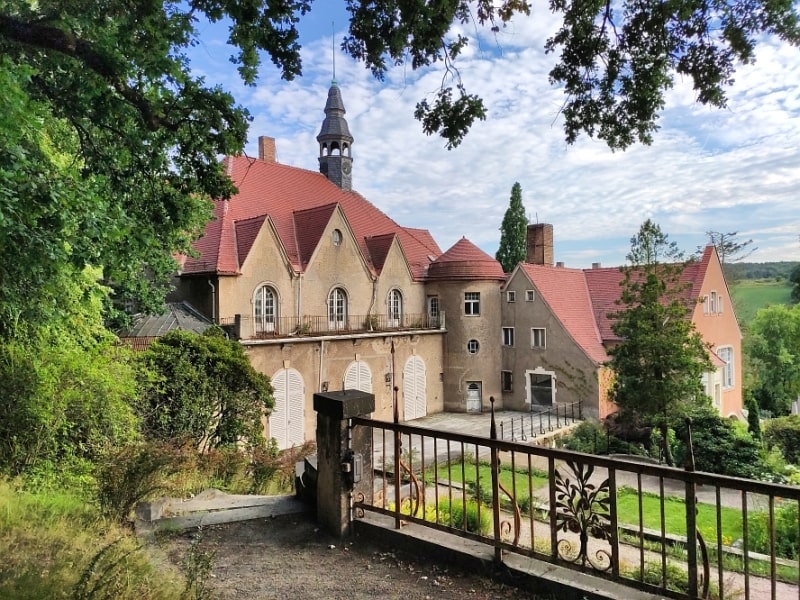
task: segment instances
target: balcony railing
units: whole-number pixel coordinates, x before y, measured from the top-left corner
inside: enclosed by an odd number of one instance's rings
[[[263,339],[302,336],[341,335],[351,333],[378,332],[421,329],[440,329],[444,327],[444,313],[434,317],[425,313],[419,314],[403,314],[396,317],[376,314],[368,315],[347,315],[341,318],[331,319],[327,316],[311,315],[301,316],[278,317],[269,321],[256,320],[249,316],[241,315],[231,318],[220,318],[220,325],[227,328],[238,329],[238,337]]]
[[[592,455],[498,439],[494,421],[488,438],[360,418],[352,418],[352,428],[371,427],[373,447],[371,466],[359,487],[354,504],[357,519],[372,511],[393,517],[398,530],[403,521],[437,529],[491,545],[498,561],[508,553],[530,557],[585,572],[649,592],[675,598],[787,599],[800,597],[800,516],[800,488]]]

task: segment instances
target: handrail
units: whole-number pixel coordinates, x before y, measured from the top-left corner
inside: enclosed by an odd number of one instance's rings
[[[709,582],[720,591],[743,590],[743,599],[797,597],[800,586],[800,558],[790,559],[795,568],[789,582],[777,580],[776,532],[777,510],[787,506],[800,509],[800,487],[714,474],[511,441],[358,417],[353,417],[351,426],[372,428],[374,448],[373,495],[362,495],[355,501],[358,515],[370,510],[394,517],[397,523],[408,522],[445,531],[493,546],[497,558],[507,551],[585,571],[644,590],[677,598],[697,597],[690,592],[707,593]],[[379,465],[394,465],[391,446],[379,441],[399,437],[418,482],[414,514],[392,500],[395,474],[390,479]],[[746,546],[754,534],[753,520],[767,524],[767,564],[758,572],[751,572],[760,559]],[[680,511],[680,521],[692,528],[686,547],[674,546],[675,534],[687,534],[669,529],[667,516],[675,517],[674,511]],[[723,521],[746,544],[744,556],[733,551],[723,560],[732,541],[723,537]],[[697,574],[698,582],[675,589],[674,577],[680,572]],[[702,530],[693,507],[712,514]],[[643,504],[647,502],[658,518],[645,522]],[[751,526],[729,523],[740,512],[742,522]],[[486,531],[471,521],[487,519]],[[730,566],[743,558],[745,571]],[[638,509],[621,508],[620,501],[629,507],[632,498]],[[405,475],[399,484],[405,487],[412,480]],[[453,519],[453,510],[464,511],[459,519]]]

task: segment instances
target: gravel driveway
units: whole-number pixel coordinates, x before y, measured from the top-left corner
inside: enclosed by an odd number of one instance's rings
[[[200,540],[195,548],[212,557],[212,571],[207,581],[213,592],[213,598],[244,600],[315,599],[335,600],[356,599],[414,600],[458,598],[462,600],[545,600],[521,590],[472,573],[468,574],[451,567],[441,567],[383,547],[374,540],[359,538],[344,544],[321,531],[311,517],[304,515],[287,515],[269,519],[261,519],[207,527],[200,532]],[[199,533],[195,531],[171,535],[162,542],[170,560],[177,565],[183,565],[193,539]]]

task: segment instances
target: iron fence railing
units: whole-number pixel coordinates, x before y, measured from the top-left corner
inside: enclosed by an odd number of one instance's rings
[[[250,316],[244,315],[220,319],[220,325],[227,328],[235,329],[235,334],[244,339],[257,338],[275,338],[305,336],[338,335],[350,333],[375,332],[422,329],[440,329],[444,327],[444,313],[434,316],[424,313],[417,314],[404,314],[395,316],[375,314],[367,315],[346,315],[332,319],[324,315],[315,315],[275,317],[269,320],[257,320]]]
[[[351,419],[351,427],[371,427],[373,444],[371,467],[354,498],[354,514],[361,518],[369,511],[392,516],[398,529],[404,521],[442,530],[491,545],[499,561],[505,553],[516,553],[587,572],[640,589],[672,598],[740,598],[744,600],[800,598],[800,488],[718,475],[650,464],[498,439],[494,418],[488,438],[361,418]]]
[[[533,411],[529,414],[500,420],[498,424],[499,439],[523,442],[536,439],[582,420],[582,404],[580,400],[572,403],[556,404],[551,407]]]

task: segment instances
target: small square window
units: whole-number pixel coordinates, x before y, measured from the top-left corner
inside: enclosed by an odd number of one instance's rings
[[[514,291],[507,291],[507,302],[512,303],[516,302],[516,292]]]
[[[472,339],[468,341],[467,346],[467,351],[471,354],[477,354],[479,350],[480,345],[478,341],[474,339]]]
[[[534,290],[526,290],[526,301],[529,302],[533,302],[535,299],[535,294]]]
[[[513,392],[513,375],[511,371],[502,371],[501,374],[502,392]]]
[[[464,315],[475,316],[480,315],[480,292],[465,292],[464,297]]]
[[[531,347],[537,349],[542,349],[546,348],[546,330],[543,328],[531,328]]]

